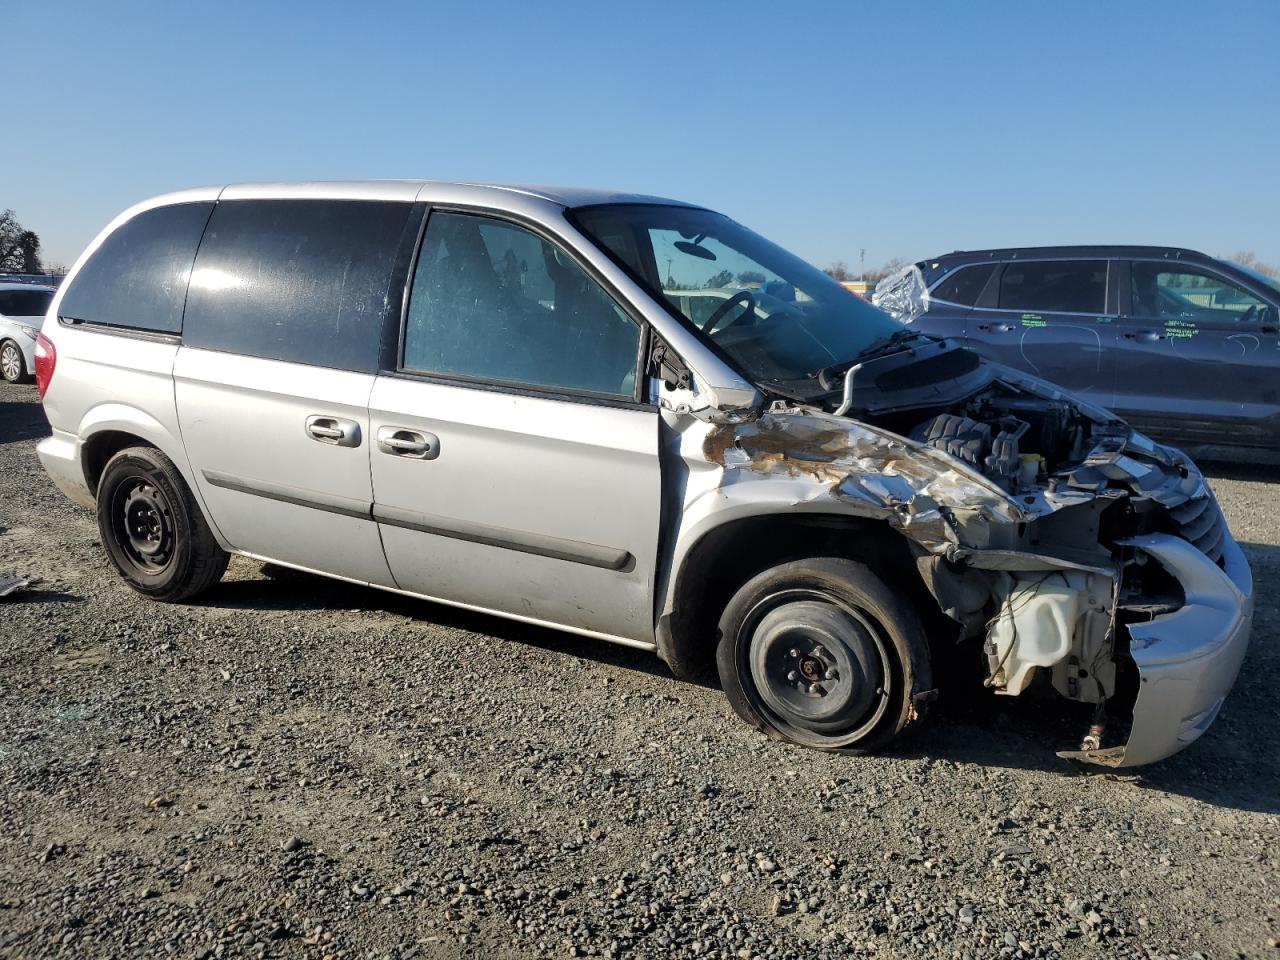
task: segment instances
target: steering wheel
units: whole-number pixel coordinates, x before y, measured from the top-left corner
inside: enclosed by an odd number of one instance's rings
[[[703,328],[703,332],[709,335],[714,332],[720,322],[736,304],[741,303],[745,307],[741,316],[754,312],[757,302],[753,294],[747,290],[742,290],[727,299],[711,314]]]

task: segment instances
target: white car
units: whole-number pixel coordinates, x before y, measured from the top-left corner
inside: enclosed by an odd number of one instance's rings
[[[55,288],[27,283],[0,283],[0,375],[7,382],[21,382],[30,378],[34,370],[34,348],[44,316],[55,293]]]

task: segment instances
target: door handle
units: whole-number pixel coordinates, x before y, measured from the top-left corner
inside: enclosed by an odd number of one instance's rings
[[[345,447],[358,447],[361,442],[361,433],[359,424],[353,420],[320,415],[313,415],[306,418],[305,427],[307,435],[318,442]]]
[[[1131,341],[1150,342],[1155,342],[1164,339],[1164,334],[1155,331],[1147,330],[1139,331],[1126,332],[1122,334],[1123,338]]]
[[[390,455],[423,460],[434,460],[439,455],[440,445],[438,437],[433,434],[392,426],[381,426],[377,432],[377,446],[380,451]]]
[[[980,331],[998,333],[1008,333],[1017,328],[1014,325],[1003,322],[995,322],[997,323],[978,324],[976,328]]]

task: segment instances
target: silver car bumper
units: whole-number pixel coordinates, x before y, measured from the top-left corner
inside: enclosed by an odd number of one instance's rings
[[[52,435],[39,443],[36,449],[40,462],[57,487],[71,500],[92,510],[96,508],[96,501],[86,482],[80,455],[80,443],[76,435],[53,429]]]
[[[1141,678],[1129,738],[1124,746],[1092,751],[1073,751],[1063,755],[1108,766],[1137,766],[1166,758],[1198,739],[1212,724],[1237,677],[1250,639],[1254,602],[1251,570],[1241,550],[1229,534],[1224,535],[1222,568],[1187,540],[1164,534],[1153,534],[1124,541],[1157,561],[1182,584],[1186,601],[1180,609],[1128,627],[1131,654]]]

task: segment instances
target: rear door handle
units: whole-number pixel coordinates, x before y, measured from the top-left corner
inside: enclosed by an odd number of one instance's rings
[[[980,331],[998,333],[1007,333],[1016,329],[1015,325],[1003,322],[995,322],[997,323],[978,324],[976,328]]]
[[[390,455],[413,459],[434,460],[439,456],[440,447],[437,435],[395,426],[381,426],[377,432],[377,446],[380,451]]]
[[[1150,342],[1155,342],[1164,339],[1164,335],[1160,332],[1149,330],[1126,332],[1122,334],[1123,338],[1131,341]]]
[[[358,447],[361,442],[361,433],[359,424],[353,420],[322,415],[311,415],[306,418],[305,427],[307,434],[316,441],[332,445],[347,447]]]

